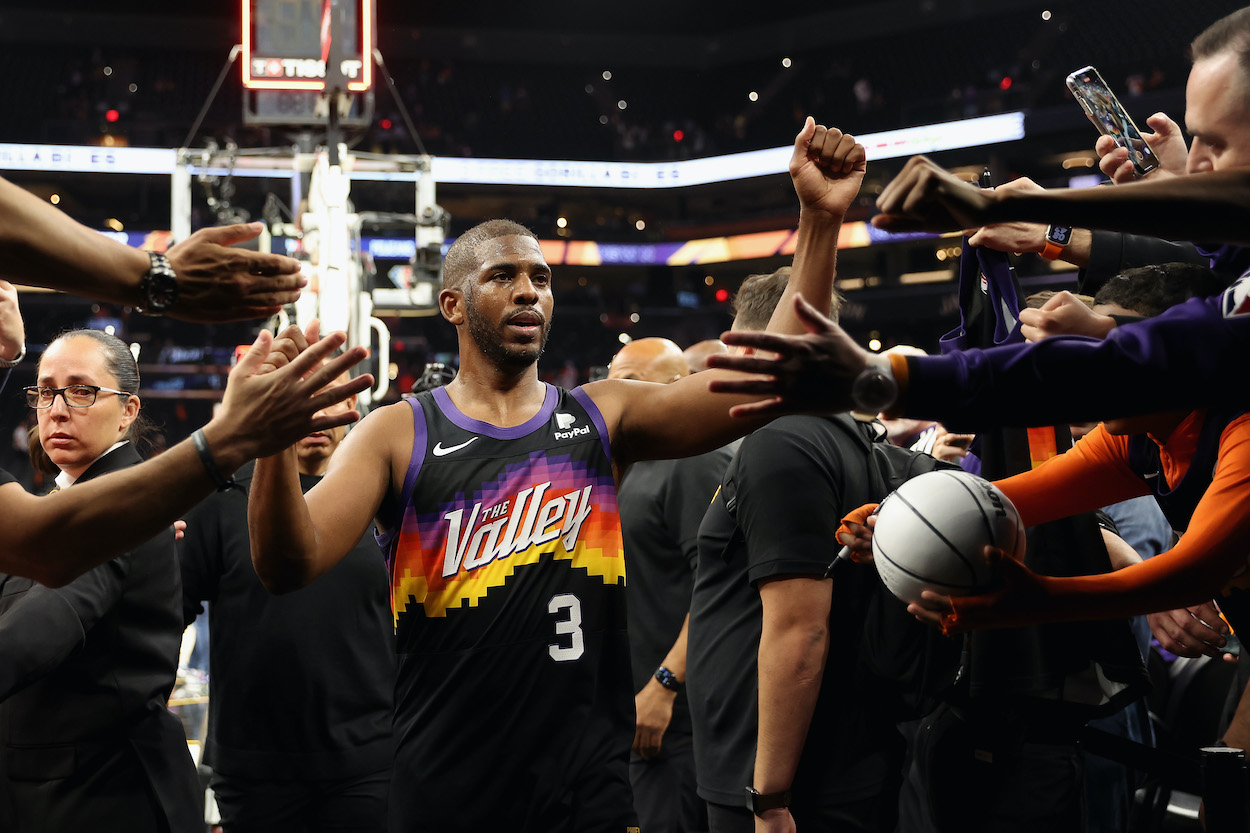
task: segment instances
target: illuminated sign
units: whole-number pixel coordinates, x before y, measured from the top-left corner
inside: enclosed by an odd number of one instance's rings
[[[787,173],[792,146],[667,163],[634,163],[432,157],[431,170],[436,183],[649,189],[677,188]],[[857,137],[865,147],[870,161],[993,144],[1025,138],[1023,113],[1017,112],[960,121],[868,134]],[[172,173],[176,162],[173,150],[76,146],[0,144],[0,169],[132,173]],[[290,159],[274,161],[274,167],[189,167],[190,173],[242,177],[291,177]],[[410,171],[354,169],[347,173],[353,181],[415,182],[422,174]]]
[[[327,62],[330,58],[330,0],[242,0],[243,51],[242,56],[242,83],[248,89],[321,91],[325,89]],[[374,0],[343,0],[343,45],[339,67],[350,91],[361,92],[372,86],[374,35]]]
[[[142,148],[110,148],[91,146],[0,144],[0,170],[55,171],[105,173],[159,174],[168,175],[173,171],[176,160],[175,151],[168,149]]]
[[[793,148],[784,147],[667,163],[630,163],[435,157],[432,164],[433,177],[439,183],[659,189],[698,185],[786,173]],[[873,161],[1024,139],[1024,113],[1014,112],[959,121],[866,134],[857,137],[866,149],[868,161]]]

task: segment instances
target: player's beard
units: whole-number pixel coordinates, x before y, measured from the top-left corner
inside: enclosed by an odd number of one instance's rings
[[[544,318],[540,340],[524,345],[505,345],[497,328],[484,316],[479,313],[471,298],[466,307],[466,321],[470,335],[481,353],[492,363],[498,367],[517,370],[526,368],[538,361],[545,347],[550,331],[550,320]]]

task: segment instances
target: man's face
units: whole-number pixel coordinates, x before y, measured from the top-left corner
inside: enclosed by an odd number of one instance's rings
[[[553,306],[550,270],[535,239],[526,236],[514,235],[483,241],[475,251],[480,267],[466,279],[464,290],[465,319],[469,333],[479,350],[498,367],[527,368],[539,359],[548,337]]]
[[[1186,93],[1186,128],[1193,137],[1187,162],[1187,172],[1192,173],[1250,168],[1250,82],[1241,68],[1236,54],[1230,50],[1195,62],[1189,77]]]

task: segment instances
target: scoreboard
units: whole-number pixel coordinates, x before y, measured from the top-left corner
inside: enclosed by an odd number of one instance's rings
[[[318,91],[326,90],[328,75],[341,79],[349,92],[364,92],[371,88],[373,81],[373,50],[376,39],[375,0],[242,0],[242,32],[243,36],[242,79],[244,87],[253,90]]]

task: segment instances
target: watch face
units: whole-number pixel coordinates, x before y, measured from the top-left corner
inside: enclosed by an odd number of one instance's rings
[[[1051,226],[1047,232],[1046,239],[1050,242],[1060,246],[1066,246],[1070,241],[1073,231],[1071,227],[1057,226]]]
[[[147,293],[149,304],[153,309],[162,310],[169,308],[177,299],[177,281],[174,276],[163,273],[154,273],[150,276]]]

